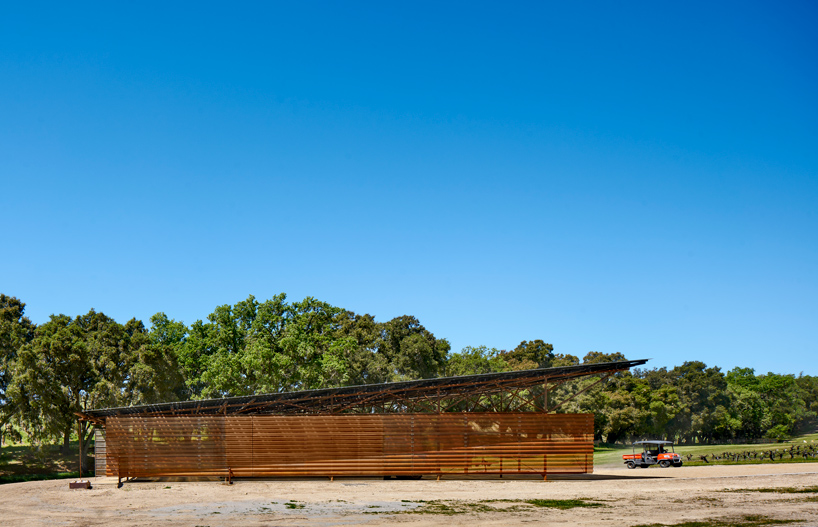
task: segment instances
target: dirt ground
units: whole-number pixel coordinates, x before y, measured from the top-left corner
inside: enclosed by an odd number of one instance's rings
[[[796,525],[818,526],[818,493],[755,492],[751,489],[818,486],[818,464],[804,464],[695,467],[635,469],[603,468],[590,475],[551,478],[546,482],[536,479],[419,480],[415,481],[360,478],[281,480],[239,480],[230,486],[217,481],[130,481],[119,490],[113,478],[92,478],[92,490],[69,490],[66,479],[0,485],[0,525],[125,525],[132,526],[175,525],[208,526],[259,525],[310,526],[405,524],[415,526],[448,525],[512,525],[532,523],[554,525],[605,526],[720,520],[740,525],[749,514],[777,520],[800,520]],[[524,499],[583,499],[602,506],[564,510],[530,505]]]

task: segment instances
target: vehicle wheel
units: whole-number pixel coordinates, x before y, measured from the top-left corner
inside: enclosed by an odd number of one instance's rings
[[[627,464],[626,463],[628,469],[634,469],[636,468],[636,464],[632,461],[628,461]]]
[[[667,460],[661,460],[659,464],[661,468],[668,468],[671,464],[671,462]]]

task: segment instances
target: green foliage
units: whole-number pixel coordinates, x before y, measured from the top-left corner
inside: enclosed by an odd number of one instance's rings
[[[55,479],[69,475],[78,476],[76,460],[77,442],[72,440],[68,451],[58,446],[46,445],[38,445],[4,444],[0,450],[0,484],[39,479]],[[86,465],[86,474],[89,472]]]
[[[771,439],[782,440],[815,425],[818,408],[816,404],[818,392],[818,378],[805,376],[781,375],[772,373],[756,376],[753,369],[746,368],[735,368],[726,374],[731,400],[729,413],[735,425],[731,433],[735,438],[752,438],[764,436]]]
[[[6,393],[12,381],[12,367],[17,357],[18,351],[22,346],[31,341],[36,327],[28,318],[24,316],[25,304],[18,299],[0,293],[0,443],[4,435],[13,439],[19,439],[19,435],[16,430],[11,424],[11,420],[15,413],[13,402]]]
[[[126,334],[123,327],[104,315],[91,310],[88,314],[73,319],[64,315],[53,315],[49,321],[37,328],[33,340],[19,349],[9,393],[16,404],[19,419],[29,436],[36,440],[62,436],[66,445],[76,421],[76,412],[96,407],[111,406],[117,403],[126,374],[123,367],[129,353]]]
[[[102,313],[92,310],[87,314],[73,319],[65,315],[53,315],[48,322],[36,328],[33,338],[18,349],[8,393],[14,403],[16,423],[21,426],[32,440],[42,443],[60,437],[66,447],[71,435],[77,428],[77,413],[93,408],[145,403],[178,398],[181,379],[173,352],[152,341],[141,322],[132,319],[123,326]],[[79,425],[78,433],[85,452],[91,440],[91,427],[86,421]]]
[[[418,500],[414,501],[408,500],[400,500],[409,503],[420,503],[421,507],[401,512],[405,514],[422,514],[453,515],[475,513],[517,513],[525,511],[531,511],[531,506],[564,510],[580,507],[603,507],[603,504],[582,499],[531,499],[527,500],[517,499],[489,499],[477,501],[451,500]],[[496,504],[502,504],[499,508]]]
[[[126,324],[125,331],[131,342],[130,351],[124,365],[127,372],[123,394],[123,402],[129,404],[149,404],[187,399],[187,392],[178,358],[179,348],[184,341],[186,330],[184,324],[170,319],[161,312],[151,317],[151,329],[147,331],[142,323],[133,319]]]
[[[75,479],[80,477],[78,471],[74,471],[72,472],[61,472],[37,474],[24,474],[4,475],[0,476],[0,484],[17,483],[23,482],[60,479]],[[83,475],[88,476],[84,469]]]
[[[485,346],[480,346],[476,347],[464,347],[461,352],[450,355],[447,363],[445,372],[446,376],[456,376],[480,374],[503,371],[509,371],[509,365],[501,355],[501,351],[494,348],[489,349]]]
[[[702,521],[687,521],[670,524],[657,523],[636,525],[632,527],[759,527],[771,525],[781,525],[801,522],[801,520],[783,520],[775,519],[759,515],[746,515],[740,518],[735,518],[713,519]]]
[[[591,502],[581,499],[533,499],[524,501],[527,503],[538,507],[553,508],[564,510],[580,507],[600,507],[603,505],[595,502]]]
[[[233,305],[220,305],[204,319],[187,325],[160,312],[150,318],[150,328],[134,318],[123,325],[94,310],[83,316],[56,315],[38,328],[24,316],[25,305],[16,298],[0,295],[0,434],[22,430],[35,441],[69,440],[76,424],[76,413],[91,408],[243,395],[527,369],[622,361],[624,354],[591,351],[582,358],[554,352],[554,346],[540,339],[524,340],[511,351],[478,346],[451,353],[448,341],[434,337],[415,317],[405,315],[381,322],[309,297],[292,303],[281,293],[263,302],[252,296]],[[818,413],[818,377],[772,374],[758,375],[750,368],[736,368],[727,373],[698,361],[675,367],[615,373],[602,383],[597,376],[549,387],[548,407],[555,411],[594,413],[594,439],[611,443],[646,438],[667,438],[686,445],[765,438],[782,439],[815,426]],[[515,400],[541,412],[546,401],[544,387],[536,386]],[[514,402],[509,394],[486,395],[485,406]],[[84,446],[91,438],[87,423],[80,432]],[[449,411],[463,410],[455,404]]]
[[[221,397],[434,377],[444,372],[449,348],[448,342],[436,338],[412,316],[402,316],[380,324],[369,315],[361,316],[309,297],[300,302],[287,303],[285,294],[261,303],[252,296],[234,306],[224,305],[208,316],[207,322],[197,321],[191,326],[188,336],[177,348],[186,383],[193,397]]]
[[[716,367],[709,368],[702,362],[688,362],[671,370],[664,368],[618,373],[607,382],[584,393],[559,411],[590,412],[595,414],[595,440],[611,443],[649,438],[666,438],[684,444],[767,439],[782,440],[815,426],[816,409],[815,405],[818,381],[816,377],[771,374],[756,376],[752,369],[737,368],[725,375]],[[582,379],[558,393],[559,397],[570,396],[592,383],[592,379]],[[592,351],[582,362],[620,360],[625,357],[604,356]]]
[[[508,370],[518,370],[531,369],[541,367],[550,367],[555,357],[553,351],[553,346],[539,339],[531,341],[522,341],[515,349],[508,352],[504,351],[500,353],[504,361],[508,366]]]
[[[818,494],[818,484],[806,487],[767,487],[763,488],[741,489],[732,490],[729,492],[749,492],[772,493],[798,494],[805,493],[814,493]]]

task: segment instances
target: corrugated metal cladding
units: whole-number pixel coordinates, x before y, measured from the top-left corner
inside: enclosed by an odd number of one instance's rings
[[[94,450],[95,476],[106,476],[106,459],[107,453],[106,444],[105,431],[100,429],[95,429],[94,432],[95,437],[94,442]]]
[[[151,417],[109,417],[106,421],[107,457],[107,475],[122,477],[179,476],[225,476],[230,472],[237,477],[283,476],[525,474],[586,473],[593,471],[593,414],[551,414],[530,412],[488,413],[465,412],[432,414],[366,414],[286,416],[282,415]]]

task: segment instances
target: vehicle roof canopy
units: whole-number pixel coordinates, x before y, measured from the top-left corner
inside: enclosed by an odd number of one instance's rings
[[[673,441],[663,440],[648,440],[644,441],[637,441],[633,443],[634,445],[651,444],[673,444]]]

